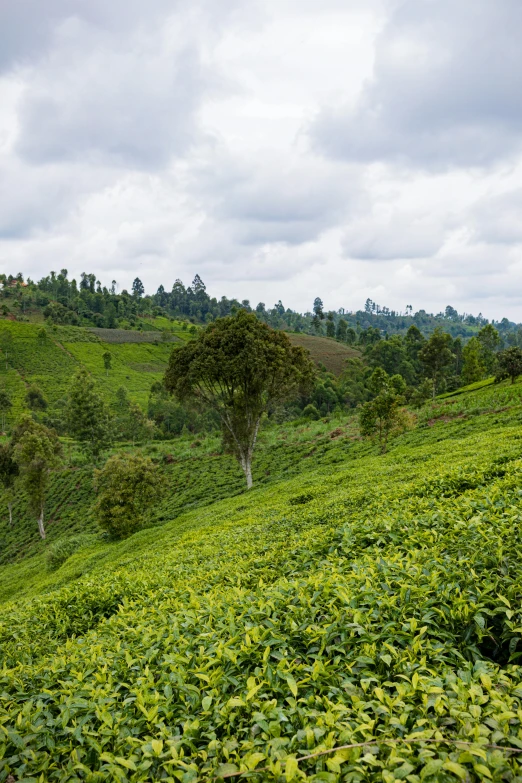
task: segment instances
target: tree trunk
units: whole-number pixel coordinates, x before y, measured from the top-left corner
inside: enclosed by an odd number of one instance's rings
[[[9,525],[11,528],[13,524],[12,515],[12,502],[10,501],[8,502],[9,518]]]
[[[38,519],[38,528],[42,539],[46,539],[46,534],[44,526],[44,510],[43,506],[42,506],[40,515]]]
[[[247,489],[251,489],[253,483],[252,479],[251,462],[251,458],[248,458],[245,468],[245,473],[247,485]]]

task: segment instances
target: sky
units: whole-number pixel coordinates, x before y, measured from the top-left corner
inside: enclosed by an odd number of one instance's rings
[[[211,296],[226,296],[306,311],[318,295],[328,309],[360,309],[367,298],[402,312],[408,305],[437,313],[449,304],[465,312],[522,322],[522,2],[515,0],[167,0],[0,0],[0,271],[38,279],[52,270],[68,269],[70,277],[93,271],[104,284],[128,289],[137,275],[151,294],[162,283],[168,290],[179,277],[187,286],[198,272]]]

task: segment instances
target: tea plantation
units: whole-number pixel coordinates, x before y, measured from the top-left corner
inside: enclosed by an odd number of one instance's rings
[[[45,337],[40,336],[41,325],[2,321],[1,331],[8,331],[12,337],[12,345],[6,355],[4,350],[0,355],[0,386],[7,391],[13,404],[11,417],[15,421],[27,407],[24,400],[29,385],[35,384],[41,389],[52,408],[59,406],[66,396],[72,377],[79,366],[85,366],[98,382],[101,392],[111,400],[120,386],[125,386],[131,399],[146,408],[151,385],[154,381],[162,378],[173,344],[189,338],[188,333],[175,325],[168,341],[162,341],[159,331],[142,332],[119,330],[91,330],[73,327],[47,327]],[[107,375],[102,356],[107,350],[112,354],[112,368]]]
[[[27,520],[17,524],[28,540],[0,566],[3,606],[0,622],[0,781],[207,781],[218,779],[265,781],[522,781],[522,549],[522,384],[485,388],[432,403],[419,413],[418,426],[393,441],[388,455],[378,457],[375,445],[360,441],[350,419],[268,429],[262,434],[253,491],[244,493],[237,469],[210,438],[190,448],[189,443],[163,444],[151,453],[168,475],[171,491],[151,515],[146,528],[119,544],[102,540],[89,517],[91,486],[88,471],[71,467],[54,477],[51,501],[57,523],[49,524],[49,542],[66,531],[84,534],[76,550],[55,570],[48,571],[45,551],[34,544]]]

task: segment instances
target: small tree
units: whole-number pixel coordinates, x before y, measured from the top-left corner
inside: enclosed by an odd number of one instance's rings
[[[25,397],[25,400],[29,408],[34,411],[44,411],[48,408],[48,403],[42,391],[37,386],[33,384],[28,390]]]
[[[14,458],[18,465],[23,483],[28,499],[30,509],[37,517],[39,532],[43,540],[46,538],[44,523],[44,510],[46,493],[49,479],[50,470],[58,465],[62,452],[61,444],[55,432],[25,416],[21,420],[13,434]]]
[[[386,452],[389,436],[395,430],[399,429],[404,422],[404,414],[400,407],[405,403],[403,395],[406,387],[404,380],[400,375],[389,377],[382,368],[376,368],[369,381],[368,385],[370,389],[376,396],[361,407],[359,415],[359,422],[362,436],[377,436],[382,455]]]
[[[110,413],[103,399],[96,389],[94,381],[84,368],[80,368],[74,377],[70,388],[66,418],[69,433],[79,441],[86,452],[96,461],[102,451],[110,446],[112,442],[112,423]]]
[[[449,346],[452,340],[450,335],[437,328],[419,352],[418,356],[424,367],[426,374],[432,379],[432,397],[435,398],[437,388],[439,383],[446,373],[454,358]]]
[[[98,495],[94,508],[95,514],[101,527],[114,538],[123,538],[135,532],[142,524],[144,512],[159,499],[163,485],[163,480],[156,466],[147,458],[130,454],[119,454],[110,458],[102,469],[95,471],[95,484]]]
[[[330,311],[327,316],[326,329],[327,336],[331,338],[335,338],[335,333],[334,314]]]
[[[499,381],[509,377],[511,379],[511,383],[514,384],[517,377],[522,374],[522,349],[516,346],[512,347],[502,351],[497,354],[497,368],[496,381]]]
[[[341,318],[338,323],[336,334],[337,339],[343,342],[347,341],[347,335],[348,325],[345,320]]]
[[[14,458],[13,449],[12,444],[5,444],[0,446],[0,481],[6,493],[9,516],[9,524],[11,527],[13,523],[12,516],[12,512],[13,492],[15,481],[19,474],[19,468],[17,463]]]
[[[112,354],[108,351],[107,351],[103,353],[103,357],[104,366],[106,370],[106,374],[108,378],[109,372],[109,371],[112,367]]]
[[[417,408],[421,408],[432,396],[432,382],[428,379],[424,379],[422,383],[416,388],[414,390],[411,396],[410,403],[412,407]]]
[[[310,387],[315,373],[314,367],[302,348],[293,347],[285,332],[272,330],[252,314],[240,309],[236,315],[218,319],[199,333],[196,339],[179,348],[173,349],[165,377],[165,387],[181,401],[192,399],[199,400],[215,410],[221,421],[224,444],[237,458],[246,478],[247,488],[252,486],[252,461],[261,419],[269,408]]]
[[[462,381],[464,385],[470,384],[481,380],[485,372],[485,367],[482,361],[482,347],[479,341],[476,337],[472,337],[462,350],[463,363],[462,372]]]
[[[12,407],[12,402],[9,396],[5,390],[0,390],[0,412],[2,419],[2,430],[5,431],[6,425],[6,420],[9,413]]]
[[[491,324],[487,324],[478,332],[477,339],[481,347],[481,362],[488,374],[493,374],[496,362],[495,354],[502,345],[502,339],[497,329]]]
[[[139,278],[135,278],[132,285],[132,291],[134,296],[139,299],[144,295],[145,291],[144,286],[142,282]]]

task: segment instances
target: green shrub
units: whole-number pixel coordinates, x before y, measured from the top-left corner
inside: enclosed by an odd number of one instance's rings
[[[46,556],[46,560],[47,570],[52,572],[61,567],[72,554],[83,547],[90,545],[96,541],[96,536],[92,534],[82,534],[66,538],[63,538],[49,545]]]
[[[163,480],[158,468],[150,459],[133,454],[118,454],[109,459],[102,470],[95,470],[95,479],[98,496],[94,509],[99,525],[115,539],[124,538],[133,533],[141,527],[144,511],[160,499]]]
[[[313,404],[307,404],[302,413],[302,417],[314,420],[319,420],[321,417],[320,413],[317,409]]]

